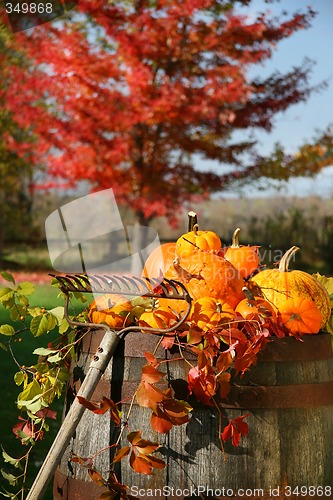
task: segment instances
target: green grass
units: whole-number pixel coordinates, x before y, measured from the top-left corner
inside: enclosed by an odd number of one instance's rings
[[[22,456],[27,450],[27,446],[22,446],[20,440],[16,438],[12,431],[13,425],[17,422],[18,412],[15,402],[21,389],[14,383],[13,376],[19,370],[9,352],[0,349],[0,370],[2,381],[0,385],[0,413],[1,417],[0,436],[0,443],[10,456],[17,457]],[[50,431],[46,433],[44,439],[36,444],[31,456],[28,474],[28,485],[31,485],[49,449],[60,426],[62,415],[63,399],[59,400],[56,399],[52,404],[52,408],[57,411],[57,421],[49,420]],[[38,347],[46,347],[49,341],[55,338],[55,334],[49,334],[37,338],[33,337],[31,333],[29,331],[21,333],[22,342],[17,341],[12,344],[15,356],[19,363],[28,366],[37,362],[37,356],[31,353]],[[36,286],[36,292],[31,298],[31,305],[37,305],[48,309],[64,304],[63,300],[57,297],[59,291],[50,285]],[[0,303],[0,324],[9,323],[15,325],[10,320],[8,311],[3,308]],[[0,476],[0,491],[4,486],[7,490],[12,491],[7,482]],[[52,500],[52,483],[48,489],[47,493],[44,497],[45,500]],[[75,309],[78,310],[85,306],[80,303],[75,303]],[[5,465],[1,457],[1,468],[8,470],[8,464]],[[1,341],[5,341],[9,338],[1,336]]]

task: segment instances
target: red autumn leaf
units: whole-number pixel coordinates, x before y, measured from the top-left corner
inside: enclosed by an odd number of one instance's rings
[[[164,336],[161,342],[161,345],[165,350],[170,349],[171,349],[175,342],[175,336]]]
[[[249,369],[252,364],[256,364],[257,360],[257,356],[259,352],[263,349],[268,341],[268,340],[265,334],[255,335],[251,340],[247,340],[246,343],[239,344],[236,349],[237,353],[234,363],[236,373],[244,374],[245,371]]]
[[[156,443],[153,443],[149,441],[141,439],[135,446],[135,450],[141,455],[145,455],[147,456],[154,452],[158,449],[160,445]]]
[[[241,343],[245,343],[247,341],[247,337],[246,336],[243,332],[236,328],[230,327],[229,329],[221,330],[220,335],[223,339],[229,346],[233,344]]]
[[[152,413],[150,420],[151,427],[157,432],[163,434],[169,432],[173,426],[173,425],[170,419],[166,414],[159,410],[157,410],[157,413]]]
[[[146,390],[146,386],[143,380],[139,385],[137,390],[135,394],[137,402],[140,406],[145,407],[150,407],[151,401],[150,403],[150,398],[149,398]]]
[[[206,375],[203,371],[198,369],[198,367],[194,367],[189,370],[188,377],[188,385],[190,392],[195,396],[197,400],[205,404],[206,405],[213,406],[213,403],[211,402],[211,398],[216,392],[216,380],[214,375],[210,374]]]
[[[220,372],[224,372],[228,370],[229,369],[233,362],[233,357],[232,353],[228,350],[221,353],[218,358],[216,362],[216,367],[219,373]]]
[[[187,334],[187,343],[190,344],[198,344],[202,341],[203,335],[203,334],[202,330],[194,326],[191,326],[191,327]]]
[[[147,351],[144,354],[144,356],[149,364],[155,367],[159,364],[158,363],[156,357],[151,353]]]
[[[91,468],[92,466],[92,462],[91,458],[83,457],[81,457],[75,454],[76,453],[71,453],[70,457],[70,461],[74,463],[78,463],[82,466],[87,468]]]
[[[176,418],[180,419],[184,417],[187,417],[190,412],[193,408],[185,401],[173,399],[168,399],[164,401],[163,401],[162,405],[163,411],[167,413],[170,418]]]
[[[50,418],[54,420],[56,420],[57,416],[57,412],[55,411],[50,408],[44,408],[40,410],[35,414],[35,415],[40,418]]]
[[[206,368],[207,366],[210,367],[212,366],[212,357],[209,353],[208,350],[201,350],[203,351],[199,351],[198,358],[198,366],[199,370],[202,370]]]
[[[89,410],[96,414],[105,414],[109,409],[111,416],[112,420],[114,421],[116,425],[120,425],[121,421],[121,413],[118,409],[117,405],[112,400],[107,398],[103,396],[102,401],[98,403],[90,401],[81,396],[77,396],[79,403]]]
[[[225,399],[228,395],[231,389],[230,382],[231,374],[226,372],[225,372],[218,375],[217,379],[219,386],[219,394],[222,399]]]
[[[108,480],[108,484],[109,488],[111,491],[115,496],[110,498],[115,498],[118,500],[122,499],[127,500],[134,498],[136,498],[129,495],[127,495],[126,490],[127,490],[127,486],[123,484],[119,483],[118,479],[113,471],[110,471],[109,479]]]
[[[161,459],[160,459],[157,457],[150,455],[149,457],[149,461],[152,467],[158,469],[162,469],[166,467],[166,463]]]
[[[32,424],[30,420],[21,418],[19,415],[18,419],[21,421],[15,424],[12,429],[13,432],[17,438],[21,439],[22,444],[24,444],[24,440],[22,436],[19,435],[19,431],[24,433],[26,437],[29,437],[35,440],[42,440],[44,435],[44,431],[39,429],[40,428]]]
[[[157,407],[158,403],[160,403],[167,397],[167,393],[160,390],[155,387],[147,382],[141,381],[136,393],[136,398],[139,405],[144,407],[148,407],[155,411]]]
[[[249,416],[248,414],[241,416],[231,420],[224,430],[221,437],[224,442],[229,441],[227,440],[232,439],[232,444],[237,447],[239,446],[239,443],[242,436],[248,436],[248,424],[242,420]]]
[[[88,473],[93,482],[97,484],[99,486],[106,486],[105,481],[99,472],[94,469],[88,469]]]
[[[146,475],[152,474],[153,470],[153,468],[149,461],[142,458],[142,457],[138,456],[132,451],[131,455],[130,456],[130,466],[137,472],[143,474],[148,474]]]
[[[129,454],[131,448],[129,447],[131,446],[125,446],[118,450],[115,455],[113,461],[115,463],[120,461]]]
[[[165,373],[161,372],[162,371],[157,370],[157,368],[149,364],[142,366],[142,380],[146,381],[146,382],[154,384],[160,380],[165,376]]]

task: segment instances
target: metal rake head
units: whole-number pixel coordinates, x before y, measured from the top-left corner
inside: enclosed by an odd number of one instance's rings
[[[60,275],[49,274],[60,283],[61,290],[65,293],[73,292],[109,294],[117,294],[158,298],[166,298],[170,299],[191,301],[191,297],[183,284],[177,281],[164,278],[160,280],[152,278],[132,276],[108,275],[94,275],[78,274],[59,276]]]

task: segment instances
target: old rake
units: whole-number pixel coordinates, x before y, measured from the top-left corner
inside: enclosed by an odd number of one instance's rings
[[[170,335],[185,322],[190,310],[192,300],[184,285],[176,281],[164,278],[162,281],[155,279],[131,276],[105,275],[77,275],[56,276],[52,275],[60,284],[60,289],[66,294],[65,309],[65,316],[70,326],[79,327],[105,329],[105,334],[92,360],[86,375],[77,395],[86,399],[90,399],[99,381],[115,352],[117,346],[129,331],[143,331],[161,335]],[[170,328],[156,330],[151,328],[138,326],[130,326],[117,331],[109,329],[108,325],[78,322],[70,319],[68,309],[71,292],[110,294],[118,294],[135,297],[167,298],[173,300],[182,300],[187,302],[187,310],[177,323]],[[42,500],[48,485],[54,474],[82,416],[85,409],[79,402],[77,398],[75,398],[41,467],[28,495],[26,500]]]

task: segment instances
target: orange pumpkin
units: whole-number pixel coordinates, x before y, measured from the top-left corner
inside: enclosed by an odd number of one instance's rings
[[[230,322],[235,316],[235,312],[231,306],[227,303],[223,303],[217,299],[210,297],[202,297],[194,302],[192,309],[191,317],[191,321],[204,331],[211,329],[223,323]]]
[[[300,297],[294,297],[286,300],[279,309],[280,316],[280,320],[292,335],[312,334],[316,334],[319,332],[322,322],[322,315],[314,301],[308,298]]]
[[[232,263],[239,272],[244,279],[248,278],[256,269],[257,271],[260,261],[258,250],[259,246],[247,246],[239,244],[239,238],[240,228],[237,228],[234,233],[232,240],[232,244],[227,250],[224,256],[228,261]]]
[[[244,291],[246,298],[241,301],[237,306],[235,310],[237,312],[246,320],[252,320],[259,321],[263,327],[269,327],[270,321],[276,321],[276,314],[273,306],[269,303],[263,298],[259,296],[254,296],[247,288]]]
[[[165,271],[169,268],[175,258],[176,242],[168,242],[170,243],[165,243],[154,249],[152,253],[148,257],[145,264],[142,275],[149,278],[156,278],[160,276],[164,276]]]
[[[244,298],[244,294],[242,290],[245,284],[235,267],[227,260],[213,253],[197,250],[196,253],[189,257],[175,260],[166,273],[166,278],[177,280],[184,284],[192,298],[194,300],[207,296],[219,299],[222,303],[226,302],[233,308]]]
[[[164,308],[169,310],[179,315],[179,316],[183,316],[186,311],[187,311],[188,307],[188,303],[184,300],[177,300],[166,298],[159,298],[158,301],[158,307]]]
[[[276,310],[280,310],[286,300],[290,298],[301,297],[313,300],[322,315],[322,320],[321,327],[325,326],[331,314],[331,310],[330,299],[327,291],[321,283],[314,277],[304,271],[296,270],[289,270],[289,264],[291,259],[300,248],[294,246],[285,253],[280,262],[278,269],[267,269],[260,272],[250,279],[252,282],[259,286],[264,296],[269,303],[273,304]]]
[[[127,300],[125,296],[113,294],[106,294],[98,297],[92,302],[88,310],[88,318],[90,322],[98,324],[105,323],[113,329],[119,329],[129,325],[129,314],[132,308],[131,303]]]
[[[157,306],[159,307],[153,307],[143,312],[140,317],[139,322],[140,326],[148,327],[159,330],[162,329],[166,329],[170,327],[178,321],[176,315],[172,312],[170,308],[163,307]]]
[[[212,251],[217,252],[221,247],[221,240],[215,232],[211,231],[204,231],[198,230],[198,225],[194,224],[193,231],[190,231],[184,234],[177,240],[176,245],[176,256],[180,258],[180,259],[189,257],[196,254],[196,250],[208,251]]]

